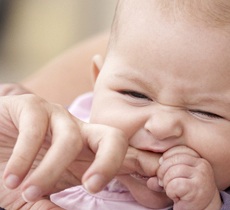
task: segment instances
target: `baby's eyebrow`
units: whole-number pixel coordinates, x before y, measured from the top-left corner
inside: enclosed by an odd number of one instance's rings
[[[139,74],[135,72],[134,74],[134,72],[124,73],[117,72],[115,75],[115,77],[120,78],[118,79],[123,79],[127,81],[127,80],[145,89],[145,90],[149,90],[149,91],[154,89],[154,92],[156,92],[156,90],[154,86],[153,88],[154,84],[154,83],[151,82],[151,83],[141,74]]]
[[[230,98],[228,97],[211,95],[209,96],[199,96],[192,98],[192,101],[189,101],[188,104],[191,105],[218,105],[219,108],[221,108],[225,107],[230,109]]]

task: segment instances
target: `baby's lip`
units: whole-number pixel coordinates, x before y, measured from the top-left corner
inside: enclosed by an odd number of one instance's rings
[[[145,176],[140,174],[136,172],[134,172],[130,174],[130,176],[138,180],[146,180],[147,181],[150,177],[149,176]]]

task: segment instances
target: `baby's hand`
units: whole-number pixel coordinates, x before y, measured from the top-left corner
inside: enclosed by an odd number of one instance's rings
[[[33,201],[42,196],[51,193],[63,174],[70,170],[73,175],[72,179],[75,179],[75,172],[83,174],[82,181],[87,190],[94,193],[102,189],[116,174],[120,168],[126,153],[128,145],[128,141],[120,130],[102,125],[90,124],[84,123],[74,117],[62,106],[49,103],[35,95],[26,94],[17,96],[6,96],[1,98],[0,103],[0,149],[2,146],[0,157],[0,162],[5,160],[4,154],[8,153],[11,148],[7,146],[9,142],[16,143],[3,175],[4,185],[10,189],[15,189],[20,185],[25,200],[29,201]],[[40,164],[30,175],[29,172],[34,161]],[[93,160],[96,153],[95,160]]]
[[[0,84],[0,96],[14,95],[18,95],[31,93],[30,91],[25,88],[20,84],[16,83],[4,83]]]
[[[221,201],[219,193],[216,185],[212,168],[208,161],[202,158],[193,150],[187,147],[183,146],[179,146],[171,149],[165,152],[160,160],[160,166],[158,170],[157,175],[159,180],[159,184],[164,187],[165,190],[168,197],[172,199],[174,204],[173,210],[195,210],[209,210],[221,209]]]

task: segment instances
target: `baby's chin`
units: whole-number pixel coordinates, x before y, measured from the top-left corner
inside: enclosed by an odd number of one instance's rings
[[[172,200],[169,199],[165,193],[166,192],[156,192],[149,189],[146,184],[148,180],[148,178],[137,174],[133,174],[129,175],[125,175],[119,176],[117,178],[121,183],[125,185],[132,195],[137,202],[142,205],[148,208],[155,209],[159,209],[168,207],[172,205]]]

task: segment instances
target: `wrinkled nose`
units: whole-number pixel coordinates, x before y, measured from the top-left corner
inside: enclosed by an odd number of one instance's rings
[[[146,122],[145,127],[146,130],[151,133],[155,140],[175,140],[179,139],[182,135],[183,131],[182,121],[181,116],[179,116],[178,110],[156,109],[154,111]]]

